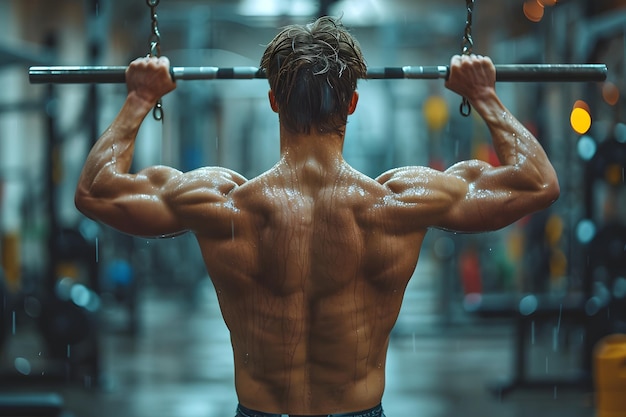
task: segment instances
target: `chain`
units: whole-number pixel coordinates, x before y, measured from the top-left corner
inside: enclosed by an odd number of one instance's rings
[[[160,45],[161,37],[158,26],[158,18],[156,10],[160,0],[145,0],[150,9],[151,19],[151,34],[149,39],[150,45],[150,50],[149,55],[152,57],[160,57],[161,53]],[[163,115],[162,100],[159,98],[153,110],[153,118],[158,121],[163,121]]]
[[[467,15],[465,31],[464,32],[462,47],[462,54],[466,55],[470,55],[473,51],[472,25],[473,20],[474,0],[466,0]]]
[[[474,7],[474,0],[466,0],[467,16],[465,29],[463,38],[462,47],[462,55],[469,55],[473,53],[473,48],[472,27]],[[462,116],[467,117],[471,114],[472,109],[468,99],[464,96],[460,108],[460,112]]]

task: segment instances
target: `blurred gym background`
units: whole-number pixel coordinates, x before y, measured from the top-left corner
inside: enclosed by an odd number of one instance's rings
[[[151,19],[145,0],[0,0],[0,415],[147,416],[233,416],[236,403],[228,335],[193,237],[151,240],[129,237],[84,218],[74,207],[73,192],[88,149],[118,111],[127,92],[124,85],[30,85],[27,77],[29,65],[124,65],[150,51]],[[476,0],[473,22],[474,52],[491,56],[495,63],[606,63],[610,73],[604,83],[499,83],[497,89],[506,106],[541,140],[558,172],[563,194],[554,206],[495,233],[467,235],[430,231],[391,341],[384,406],[388,416],[595,416],[599,341],[607,336],[626,333],[626,127],[625,98],[626,0]],[[466,20],[466,0],[162,0],[157,8],[162,52],[176,66],[257,66],[265,44],[287,23],[305,23],[322,14],[339,15],[359,40],[369,66],[444,65],[460,51]],[[262,80],[179,81],[177,90],[164,98],[164,123],[147,118],[137,140],[135,168],[164,163],[187,171],[205,165],[226,166],[251,178],[273,165],[278,155],[278,120],[267,104],[267,82]],[[459,115],[460,98],[446,91],[441,80],[372,80],[359,83],[360,103],[348,126],[344,157],[356,168],[373,177],[394,166],[421,164],[443,169],[463,158],[494,159],[486,128],[480,119]],[[611,383],[614,391],[626,393],[626,361],[621,360]]]

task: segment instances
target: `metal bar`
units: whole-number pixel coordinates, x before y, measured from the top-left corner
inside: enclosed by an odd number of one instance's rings
[[[605,64],[538,64],[514,65],[496,65],[496,69],[497,73],[496,77],[498,81],[529,82],[574,82],[597,81],[602,81],[606,80],[608,71]]]
[[[607,76],[607,68],[605,64],[512,64],[510,65],[496,65],[496,80],[511,82],[583,82],[604,81]],[[29,68],[29,78],[31,83],[38,84],[125,83],[125,66],[66,66],[46,67],[38,66]],[[255,67],[235,67],[229,68],[207,67],[171,67],[171,74],[174,80],[252,79],[259,79],[266,78],[265,72]],[[406,66],[400,67],[368,68],[366,79],[447,79],[449,72],[449,66]]]

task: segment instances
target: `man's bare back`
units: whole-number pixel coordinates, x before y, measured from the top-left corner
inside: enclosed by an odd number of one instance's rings
[[[269,94],[270,107],[280,115],[280,160],[272,169],[249,181],[227,168],[205,168],[185,173],[161,165],[130,173],[136,135],[141,123],[159,98],[174,89],[167,58],[140,58],[130,65],[126,75],[129,93],[121,111],[90,152],[77,187],[75,204],[84,213],[126,233],[144,236],[164,236],[192,231],[197,237],[208,272],[216,288],[224,319],[230,331],[235,361],[235,384],[241,406],[262,412],[307,415],[353,412],[380,405],[385,383],[385,362],[390,333],[400,309],[404,291],[418,261],[419,251],[428,228],[434,227],[459,231],[483,231],[501,228],[528,214],[547,207],[560,195],[556,174],[540,144],[504,107],[495,92],[495,69],[490,59],[478,56],[452,57],[448,88],[468,98],[489,129],[501,166],[495,167],[481,161],[461,161],[443,172],[420,166],[392,169],[374,180],[352,169],[342,158],[346,119],[355,110],[358,100],[355,81],[345,84],[346,67],[319,80],[310,69],[292,69],[309,81],[309,88],[300,91],[296,82],[285,92],[272,63],[290,64],[289,58],[273,59],[274,52],[290,54],[300,41],[308,52],[312,42],[324,49],[339,41],[331,57],[339,59],[343,53],[357,76],[365,69],[354,41],[335,21],[327,19],[315,26],[290,28],[277,36],[264,60],[272,88]],[[317,103],[316,88],[325,99]],[[297,104],[304,99],[313,100],[305,105]],[[293,58],[296,65],[306,61]]]
[[[425,230],[402,230],[391,222],[390,190],[356,171],[342,161],[309,161],[301,166],[285,158],[271,170],[233,190],[224,203],[231,211],[221,221],[231,225],[232,231],[220,239],[204,238],[200,229],[197,234],[209,273],[213,280],[225,321],[231,332],[235,363],[238,397],[246,407],[275,413],[322,414],[368,409],[380,403],[384,387],[385,360],[389,335],[397,317],[406,285],[414,270]]]

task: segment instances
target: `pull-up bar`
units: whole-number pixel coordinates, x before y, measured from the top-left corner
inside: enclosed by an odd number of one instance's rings
[[[510,82],[590,82],[607,80],[607,68],[605,64],[511,64],[509,65],[496,65],[496,80]],[[124,83],[126,66],[38,66],[29,68],[29,81],[34,84],[83,84]],[[257,79],[267,78],[265,72],[261,69],[254,67],[233,67],[229,68],[211,67],[172,67],[170,70],[173,80]],[[374,67],[367,70],[367,79],[448,79],[450,66],[405,66],[403,67]]]

